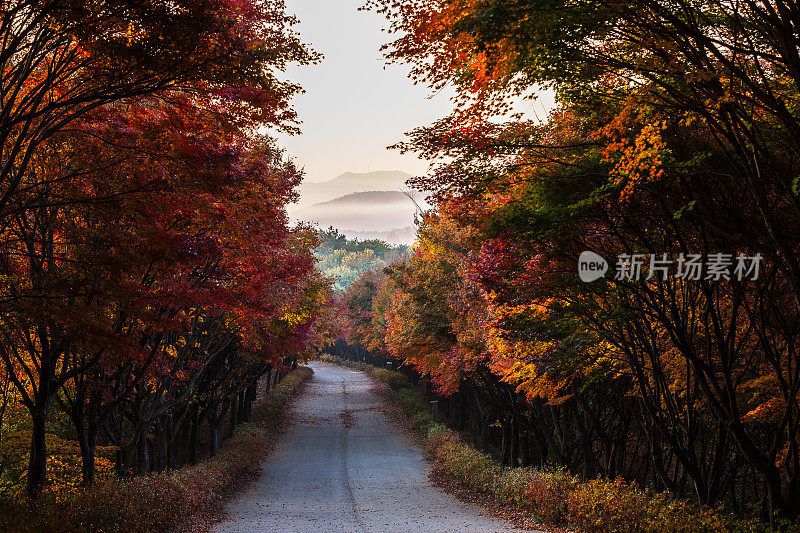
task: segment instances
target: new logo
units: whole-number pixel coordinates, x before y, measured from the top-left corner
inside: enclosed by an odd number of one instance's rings
[[[608,263],[602,256],[590,251],[585,251],[580,254],[578,261],[578,273],[581,280],[588,283],[603,277],[608,270]]]

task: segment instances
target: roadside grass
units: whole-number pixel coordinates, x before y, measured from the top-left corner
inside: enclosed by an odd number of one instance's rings
[[[719,509],[702,508],[690,502],[674,498],[668,493],[655,493],[623,480],[599,479],[584,481],[562,469],[542,470],[524,467],[504,467],[489,455],[481,452],[464,441],[455,431],[433,421],[428,401],[421,392],[411,387],[405,375],[363,363],[326,355],[318,358],[322,361],[366,372],[391,386],[395,401],[402,406],[413,428],[426,437],[426,446],[437,468],[447,473],[468,490],[492,497],[511,508],[525,513],[544,524],[593,533],[659,533],[664,532],[691,533],[758,533],[770,531],[768,525],[758,520],[738,518]],[[777,531],[800,533],[800,525],[785,522],[778,525]]]
[[[16,500],[4,502],[0,506],[0,531],[27,532],[151,532],[204,530],[201,515],[220,505],[223,498],[258,466],[274,441],[285,407],[304,381],[314,373],[310,368],[300,367],[285,376],[253,411],[250,421],[237,426],[231,438],[224,442],[218,454],[196,465],[173,471],[122,480],[114,479],[100,482],[88,488],[65,494],[47,492],[34,502]]]

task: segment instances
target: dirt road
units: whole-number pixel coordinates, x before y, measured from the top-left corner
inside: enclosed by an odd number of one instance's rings
[[[479,510],[455,499],[431,486],[427,476],[428,467],[417,450],[403,438],[381,410],[384,400],[375,391],[377,386],[374,380],[364,374],[333,366],[316,363],[312,365],[315,373],[294,405],[290,418],[292,425],[286,431],[276,451],[263,466],[263,475],[229,506],[227,519],[215,528],[218,533],[266,531],[285,532],[426,532],[512,532],[519,531],[482,514]]]

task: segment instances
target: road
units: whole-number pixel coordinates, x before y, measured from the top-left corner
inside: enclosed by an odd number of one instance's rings
[[[384,401],[376,392],[376,381],[364,374],[333,366],[313,363],[314,374],[295,403],[288,418],[291,422],[275,451],[263,466],[263,475],[228,506],[226,519],[213,530],[219,533],[248,532],[363,532],[367,533],[400,532],[406,533],[459,532],[483,533],[520,531],[484,515],[477,509],[433,487],[428,480],[428,467],[417,449],[407,442],[381,410]]]

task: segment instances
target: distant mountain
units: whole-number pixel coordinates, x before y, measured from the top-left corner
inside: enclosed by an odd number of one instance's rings
[[[363,240],[378,239],[391,244],[409,244],[413,242],[416,236],[416,229],[412,226],[407,226],[402,228],[398,228],[388,231],[358,231],[345,229],[340,231],[348,238]]]
[[[408,195],[410,194],[413,199],[417,201],[421,201],[421,194],[415,191],[407,191],[406,193],[399,191],[367,191],[347,194],[326,202],[321,202],[313,205],[314,208],[333,207],[341,208],[350,206],[371,205],[378,203],[394,203],[398,202],[405,203],[411,200]]]
[[[415,202],[423,209],[429,208],[422,193],[410,190],[405,183],[412,175],[398,171],[377,171],[366,173],[347,172],[326,182],[304,182],[299,186],[300,198],[298,203],[288,206],[289,215],[293,220],[316,223],[322,228],[333,226],[350,238],[368,239],[378,238],[394,244],[410,244],[414,238],[413,219],[417,209]],[[402,191],[412,195],[412,200]]]
[[[304,182],[299,186],[300,198],[297,207],[306,207],[317,203],[324,202],[350,194],[355,193],[373,191],[393,191],[408,190],[404,182],[413,176],[399,171],[375,171],[377,172],[359,173],[347,172],[333,179],[322,182]]]
[[[348,194],[335,199],[295,210],[293,217],[299,220],[317,222],[323,228],[333,226],[342,230],[349,230],[359,232],[388,232],[411,225],[417,207],[409,197],[398,191],[370,191]],[[419,193],[413,194],[417,203],[427,207]]]

